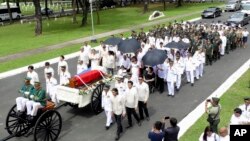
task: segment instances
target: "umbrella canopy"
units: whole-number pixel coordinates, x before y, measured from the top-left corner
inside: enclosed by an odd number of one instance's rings
[[[190,43],[183,42],[182,40],[178,42],[178,43],[182,44],[183,48],[180,49],[186,49],[190,47]]]
[[[123,53],[136,53],[138,50],[139,48],[140,50],[141,46],[140,42],[135,39],[125,39],[127,40],[122,40],[118,45],[118,50],[122,52]]]
[[[112,37],[108,39],[103,42],[104,44],[113,45],[114,46],[119,44],[122,40],[121,38],[116,37]]]
[[[144,65],[153,66],[160,64],[163,64],[166,59],[167,59],[167,55],[165,51],[164,50],[154,49],[152,50],[150,50],[143,56],[142,61]]]
[[[180,49],[184,48],[183,44],[179,43],[181,42],[175,42],[173,41],[169,43],[164,46],[164,47],[171,48],[175,48]]]

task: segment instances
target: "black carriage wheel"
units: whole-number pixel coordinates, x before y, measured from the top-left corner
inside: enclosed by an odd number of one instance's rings
[[[105,84],[104,83],[102,84],[97,85],[97,86],[94,90],[91,97],[91,108],[94,113],[97,114],[101,112],[102,112],[101,101],[101,97],[103,89]]]
[[[61,116],[58,111],[53,110],[49,110],[49,111],[44,112],[39,118],[36,123],[34,129],[34,140],[37,141],[56,141],[60,133],[62,125],[62,120]]]
[[[16,137],[19,137],[25,134],[29,131],[30,127],[30,124],[26,121],[26,117],[25,113],[24,115],[17,116],[17,114],[16,103],[10,110],[7,116],[6,121],[6,129],[9,134],[16,134]]]

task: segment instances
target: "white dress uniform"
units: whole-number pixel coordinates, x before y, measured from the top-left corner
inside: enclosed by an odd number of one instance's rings
[[[180,41],[180,37],[176,36],[174,36],[173,39],[174,42],[179,42]]]
[[[118,66],[124,66],[125,69],[129,69],[131,67],[131,63],[129,59],[127,57],[125,61],[124,59],[123,56],[120,61],[120,65]]]
[[[199,56],[200,65],[199,66],[199,76],[202,77],[203,77],[204,68],[205,60],[206,57],[205,52],[202,51],[202,52],[198,54]]]
[[[100,55],[102,59],[102,66],[107,68],[108,59],[107,61],[108,54],[108,50],[106,48],[105,51],[102,47],[100,50]]]
[[[159,47],[161,42],[164,43],[164,40],[161,38],[156,38],[155,45],[157,48]]]
[[[106,121],[106,127],[109,127],[112,123],[113,122],[112,119],[112,104],[111,100],[113,96],[111,91],[108,91],[107,94],[104,90],[102,93],[102,101],[101,105],[102,103],[102,108],[104,109],[106,116],[107,120]]]
[[[90,54],[89,57],[90,61],[91,59],[91,67],[94,67],[99,66],[100,60],[100,55],[96,53],[97,54]]]
[[[220,54],[223,55],[225,54],[225,48],[227,44],[227,40],[226,36],[222,35],[224,36],[220,36],[220,38],[222,42],[220,50]]]
[[[231,117],[230,121],[230,125],[240,125],[245,124],[249,122],[250,122],[249,120],[248,120],[242,115],[238,117],[237,117],[233,114]]]
[[[27,72],[27,77],[31,78],[30,83],[30,84],[34,85],[35,82],[39,82],[39,78],[37,73],[33,70],[32,72]]]
[[[120,82],[120,83],[116,81],[115,86],[116,89],[117,87],[119,95],[124,96],[125,92],[125,91],[127,87],[124,82]]]
[[[61,70],[61,66],[65,66],[66,67],[66,71],[68,71],[68,64],[64,59],[63,61],[59,61],[58,64],[58,74],[60,77]]]
[[[65,85],[69,84],[69,79],[71,78],[71,74],[67,71],[60,73],[60,85]]]
[[[46,74],[47,73],[51,73],[53,78],[55,76],[54,73],[54,69],[51,67],[47,68],[45,67],[44,71],[45,79],[47,79]]]
[[[80,52],[79,59],[80,60],[84,61],[83,62],[83,64],[88,65],[89,63],[89,56],[88,51],[84,50],[83,52]]]
[[[195,64],[194,67],[195,67],[195,71],[194,69],[196,79],[199,79],[200,74],[199,67],[200,69],[201,60],[201,56],[199,55],[199,51],[196,51],[194,55],[193,56],[193,60]]]
[[[149,36],[148,41],[149,39],[149,44],[152,45],[156,45],[156,41],[155,37],[151,36]]]
[[[88,66],[87,65],[83,63],[84,64],[77,64],[77,74],[79,74],[85,70],[89,69],[88,68]]]
[[[46,91],[49,95],[52,101],[57,105],[59,102],[57,99],[56,93],[57,87],[58,82],[57,81],[54,77],[49,78],[51,79],[46,79]]]
[[[187,82],[191,82],[193,85],[194,81],[194,73],[193,75],[194,67],[194,62],[192,57],[187,57],[184,59],[185,65],[185,69],[187,78]]]
[[[131,69],[132,77],[135,77],[133,78],[138,79],[139,75],[139,73],[140,63],[138,61],[135,63],[132,62],[131,65]]]
[[[182,75],[184,71],[185,66],[184,61],[182,57],[181,56],[179,60],[175,59],[174,63],[176,70],[176,74],[177,72],[176,77],[176,85],[177,89],[179,89],[181,85]]]
[[[250,120],[250,105],[246,106],[248,105],[243,104],[238,107],[242,110],[242,116],[244,116],[249,122]]]
[[[174,88],[174,84],[176,80],[176,77],[177,71],[174,65],[172,66],[169,65],[167,68],[167,79],[166,77],[167,82],[169,95],[175,96],[174,95],[174,90],[175,92]]]

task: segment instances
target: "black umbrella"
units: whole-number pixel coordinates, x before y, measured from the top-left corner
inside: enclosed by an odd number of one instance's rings
[[[108,39],[103,42],[104,44],[113,45],[114,46],[119,44],[122,40],[121,38],[116,37],[112,37]]]
[[[123,53],[136,53],[138,50],[139,48],[140,50],[141,46],[140,42],[135,39],[125,39],[127,40],[122,40],[118,45],[118,50],[122,52]]]
[[[190,47],[190,43],[183,42],[182,40],[177,43],[182,44],[183,48],[179,48],[182,49],[186,49]]]
[[[167,55],[165,51],[164,50],[154,49],[152,50],[150,50],[143,56],[142,61],[144,65],[153,66],[160,64],[163,64],[166,59],[167,59]]]
[[[164,47],[171,48],[175,48],[180,49],[184,48],[183,44],[179,43],[181,42],[175,42],[173,41],[169,43],[164,46]]]

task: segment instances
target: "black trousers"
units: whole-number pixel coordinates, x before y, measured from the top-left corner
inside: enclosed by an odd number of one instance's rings
[[[160,93],[164,92],[164,79],[159,77],[157,77],[157,84],[159,87],[159,89]]]
[[[128,118],[128,122],[129,126],[132,126],[132,117],[131,117],[133,114],[134,118],[138,121],[136,122],[140,122],[140,121],[139,117],[135,110],[135,108],[130,108],[126,107],[127,116]]]
[[[114,114],[115,119],[117,124],[117,130],[116,134],[119,136],[123,131],[122,122],[121,124],[122,119],[122,115],[118,115]]]
[[[145,113],[146,117],[149,117],[147,106],[147,103],[142,102],[144,101],[139,101],[138,104],[139,107],[139,111],[140,119],[144,119],[143,111]]]
[[[206,58],[206,64],[209,65],[207,64],[212,65],[212,61],[213,61],[212,55],[208,55],[207,53]]]

